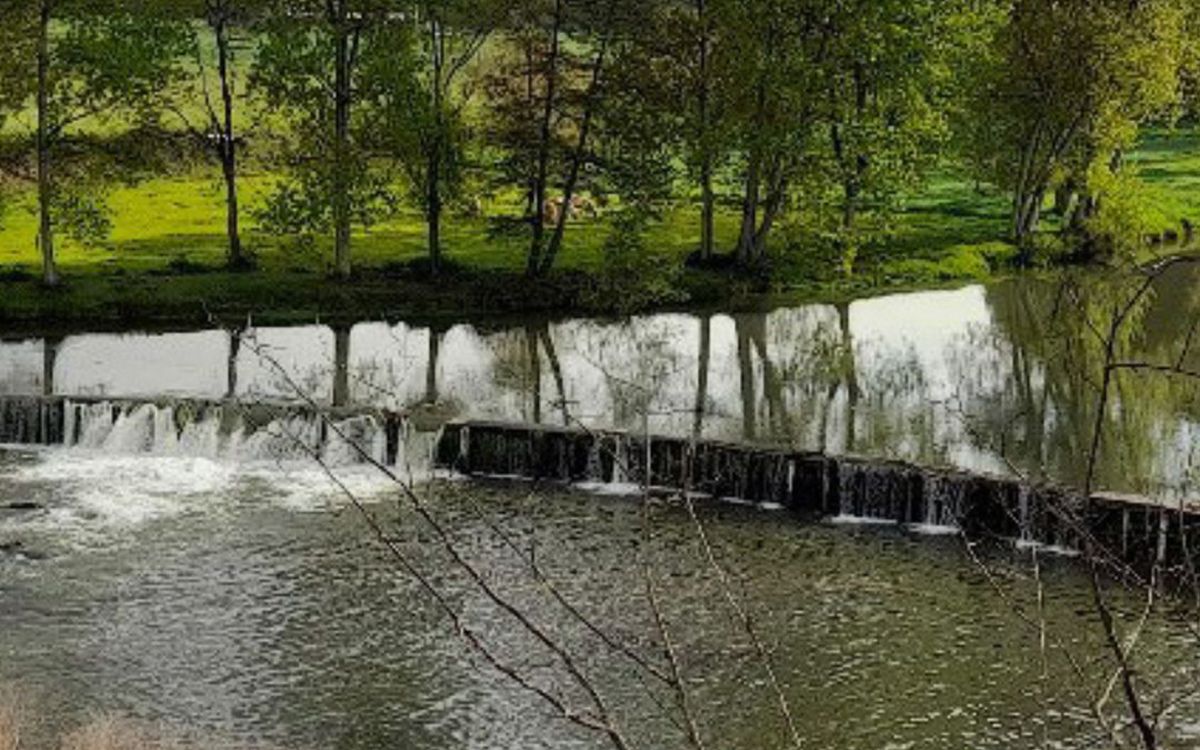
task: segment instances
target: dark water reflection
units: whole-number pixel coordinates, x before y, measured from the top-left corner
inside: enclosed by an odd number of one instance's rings
[[[1093,420],[1099,352],[1085,320],[1065,301],[1060,283],[1027,279],[957,290],[897,295],[840,305],[811,305],[762,314],[700,316],[669,314],[613,322],[582,319],[487,329],[460,324],[443,330],[371,322],[337,330],[322,326],[165,334],[83,335],[50,341],[13,341],[0,344],[0,392],[125,396],[173,394],[207,397],[294,397],[297,387],[323,402],[372,404],[415,411],[429,427],[449,417],[468,417],[588,425],[786,444],[799,448],[875,455],[1003,473],[1014,470],[1071,483],[1079,480]],[[1125,374],[1119,378],[1101,468],[1102,483],[1111,489],[1176,497],[1190,494],[1199,392],[1190,382]],[[1126,356],[1173,363],[1199,308],[1196,271],[1180,270],[1162,278],[1124,336]]]

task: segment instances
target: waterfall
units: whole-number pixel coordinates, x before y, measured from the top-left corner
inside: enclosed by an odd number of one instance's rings
[[[368,463],[393,464],[402,459],[408,436],[405,422],[397,416],[371,413],[329,415],[302,405],[249,405],[184,401],[174,403],[40,398],[0,398],[0,443],[61,446],[75,450],[113,454],[193,457],[232,462],[321,460],[330,465],[341,466]]]

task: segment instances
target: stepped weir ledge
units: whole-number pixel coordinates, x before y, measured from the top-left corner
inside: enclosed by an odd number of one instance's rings
[[[781,508],[805,518],[850,518],[959,530],[973,537],[992,537],[1076,551],[1090,537],[1107,552],[1134,566],[1182,565],[1200,549],[1200,507],[1193,504],[1164,504],[1147,497],[1100,492],[1087,503],[1079,492],[1063,486],[1029,483],[1010,478],[891,461],[686,438],[536,425],[474,421],[449,423],[430,432],[430,424],[420,424],[429,440],[414,441],[414,450],[432,453],[433,467],[469,476],[603,486],[634,493],[640,487]],[[183,453],[212,458],[313,458],[342,463],[397,463],[415,426],[406,414],[371,408],[322,407],[311,404],[174,399],[121,399],[66,397],[10,397],[0,399],[0,443],[92,448],[129,453]]]
[[[803,517],[849,518],[962,531],[972,538],[991,537],[1053,547],[1064,551],[1079,550],[1089,536],[1105,552],[1137,567],[1183,565],[1200,547],[1200,508],[1192,504],[1164,504],[1142,496],[1098,492],[1086,503],[1081,492],[1065,487],[955,470],[928,468],[902,462],[803,452],[684,438],[497,423],[447,424],[438,443],[437,465],[472,476],[516,478],[551,482],[629,485],[783,508]]]

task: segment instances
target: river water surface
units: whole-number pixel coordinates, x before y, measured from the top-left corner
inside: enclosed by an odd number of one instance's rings
[[[201,747],[358,748],[594,748],[608,745],[568,724],[474,658],[420,588],[372,544],[360,518],[300,467],[281,475],[170,459],[8,453],[0,463],[0,497],[39,499],[45,511],[0,514],[0,537],[20,537],[24,552],[0,560],[0,681],[20,684],[45,718],[39,743],[101,711],[152,727],[155,734]],[[1077,676],[1060,653],[1052,651],[1044,680],[1036,635],[1013,614],[953,536],[928,537],[873,526],[799,525],[781,514],[730,506],[701,512],[718,557],[730,572],[768,648],[805,739],[815,748],[947,748],[1089,747],[1097,733],[1086,707],[1108,675],[1096,666]],[[769,748],[790,746],[753,646],[729,611],[684,509],[656,504],[651,511],[652,540],[643,542],[641,505],[634,499],[453,484],[441,487],[430,502],[460,545],[495,584],[572,647],[619,712],[622,728],[639,747],[683,747],[681,738],[657,705],[671,696],[594,639],[532,584],[525,565],[504,540],[530,550],[563,594],[614,637],[655,658],[653,625],[641,565],[648,566],[679,649],[702,729],[713,747]],[[436,554],[433,533],[411,516],[379,507],[407,548],[448,592],[471,624],[513,661],[572,696],[568,681],[545,667],[550,658]],[[1147,691],[1164,700],[1181,700],[1197,687],[1193,642],[1182,627],[1156,617],[1143,640]],[[1101,653],[1083,579],[1070,561],[1047,559],[1049,627],[1076,656]],[[1024,557],[1004,554],[989,561],[1023,606],[1034,607],[1031,569]],[[353,469],[342,474],[362,496],[386,501],[387,487]],[[1190,742],[1195,705],[1183,702],[1171,715],[1172,735]],[[1122,602],[1132,620],[1138,601]]]
[[[359,515],[318,467],[286,457],[212,455],[101,441],[83,447],[0,450],[0,508],[15,503],[34,510],[0,509],[0,683],[17,684],[45,720],[34,732],[36,748],[103,711],[195,747],[592,748],[606,743],[568,723],[473,656],[432,601],[373,541]],[[905,458],[921,462],[1076,481],[1091,419],[1085,331],[1063,328],[1055,284],[1027,281],[734,316],[657,315],[618,321],[576,320],[432,329],[396,323],[29,338],[0,342],[0,394],[269,399],[310,398],[333,404],[370,404],[409,411],[421,430],[458,417],[595,425]],[[988,576],[953,534],[931,535],[872,525],[802,525],[783,514],[731,506],[700,509],[716,555],[773,661],[806,746],[868,749],[1092,747],[1099,737],[1088,706],[1107,681],[1086,581],[1072,560],[1041,556],[1052,645],[1044,662],[1036,632],[1012,610],[1037,611],[1030,550],[985,550]],[[789,747],[773,690],[683,507],[672,503],[449,481],[423,489],[438,519],[487,578],[566,642],[615,707],[619,725],[637,747],[682,747],[678,730],[663,714],[673,697],[578,625],[530,576],[530,555],[575,606],[617,640],[658,659],[657,632],[645,593],[647,570],[675,639],[700,726],[711,747]],[[1189,496],[1197,399],[1190,385],[1129,380],[1121,382],[1102,467],[1106,486],[1170,497]],[[333,467],[481,634],[507,657],[572,700],[581,699],[546,654],[439,553],[434,532],[400,504],[393,486],[366,466]],[[1139,647],[1146,686],[1178,746],[1200,746],[1196,645],[1178,615],[1152,616]],[[1126,344],[1140,356],[1170,358],[1186,335],[1196,280],[1180,273],[1161,281]],[[1117,608],[1132,623],[1142,602],[1131,594]]]
[[[412,412],[430,430],[446,419],[461,417],[604,427],[781,444],[800,449],[890,457],[1001,474],[1015,471],[1076,485],[1080,481],[1094,418],[1097,353],[1092,333],[1054,281],[1018,280],[996,285],[889,296],[840,305],[810,305],[755,315],[651,315],[616,321],[585,319],[432,328],[393,323],[157,333],[90,334],[0,341],[0,393],[146,397],[173,395],[215,399],[309,398],[326,403],[375,405]],[[1177,499],[1191,494],[1200,388],[1178,379],[1127,374],[1118,379],[1100,471],[1104,487]],[[1123,335],[1128,358],[1175,365],[1200,309],[1198,270],[1180,269],[1162,279]]]

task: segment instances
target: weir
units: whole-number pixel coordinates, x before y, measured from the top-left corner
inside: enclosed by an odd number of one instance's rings
[[[714,441],[533,425],[478,422],[452,423],[414,443],[412,424],[405,414],[371,409],[320,407],[302,403],[217,401],[167,398],[145,400],[92,397],[4,397],[0,399],[0,444],[59,446],[116,453],[198,457],[231,461],[320,459],[331,466],[375,462],[391,466],[414,459],[418,470],[432,457],[434,467],[473,476],[609,486],[634,493],[641,487],[783,508],[805,517],[848,518],[960,530],[973,538],[990,537],[1072,550],[1082,549],[1088,539],[1115,559],[1142,568],[1154,563],[1172,567],[1194,560],[1200,545],[1200,506],[1162,504],[1145,497],[1097,493],[1086,503],[1080,492],[1065,487],[884,460],[828,455]]]
[[[0,397],[0,444],[77,447],[129,454],[175,455],[232,460],[280,460],[318,457],[332,464],[360,463],[364,460],[355,445],[377,462],[394,465],[404,443],[407,420],[402,414],[374,409],[328,408],[296,403],[222,401],[166,398],[142,400],[95,397]]]
[[[834,456],[682,438],[497,423],[448,424],[437,447],[436,465],[472,476],[516,478],[539,481],[645,487],[779,507],[807,517],[845,517],[960,530],[972,538],[995,538],[1068,550],[1082,550],[1088,537],[1107,556],[1135,567],[1184,565],[1200,547],[1200,507],[1163,505],[1148,498],[1097,493],[1086,503],[1082,493],[1063,487],[951,470],[924,468],[900,462]]]

